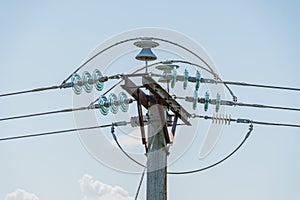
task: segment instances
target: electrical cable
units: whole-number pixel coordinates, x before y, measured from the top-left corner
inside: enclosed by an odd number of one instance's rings
[[[272,109],[285,110],[296,111],[300,111],[300,109],[298,108],[285,107],[277,106],[273,106],[265,105],[257,104],[241,103],[234,103],[234,105],[239,106],[251,107],[262,108],[268,108]]]
[[[130,156],[122,147],[118,141],[116,136],[114,132],[115,130],[113,123],[111,126],[111,133],[114,140],[121,151],[131,160],[137,164],[145,168],[147,166],[139,162]]]
[[[278,86],[266,85],[260,84],[256,84],[241,82],[225,81],[221,81],[217,83],[224,83],[230,85],[244,86],[255,87],[267,88],[272,89],[289,90],[296,91],[300,91],[300,88],[286,87]]]
[[[83,63],[72,73],[62,82],[60,86],[62,86],[76,73],[87,64],[90,62],[102,53],[108,50],[113,47],[121,44],[124,43],[131,41],[137,40],[139,39],[143,39],[140,37],[136,37],[138,38],[131,38],[117,42],[105,48],[98,52]]]
[[[237,119],[230,118],[230,116],[228,117],[216,117],[207,116],[192,114],[192,118],[196,118],[195,117],[204,119],[208,120],[209,119],[215,121],[215,123],[219,122],[220,123],[230,124],[230,122],[242,123],[249,124],[267,125],[272,126],[276,126],[291,127],[300,128],[300,126],[299,124],[281,123],[272,122],[256,121],[248,119],[237,118]]]
[[[19,139],[26,138],[37,137],[49,135],[59,134],[63,133],[79,131],[86,130],[94,129],[103,128],[109,127],[113,125],[114,126],[124,126],[126,123],[126,125],[131,122],[120,121],[122,122],[111,123],[113,124],[108,124],[97,126],[84,127],[80,128],[68,129],[56,131],[45,132],[33,134],[21,135],[17,136],[9,137],[0,138],[0,141],[5,141]]]
[[[141,176],[138,187],[136,192],[135,199],[136,200],[138,199],[138,197],[140,190],[144,177],[145,173],[147,168],[145,166],[144,168]]]
[[[142,174],[137,190],[135,197],[135,200],[137,200],[140,190],[144,177],[148,164],[148,154],[149,156],[148,152],[146,155],[147,159],[146,164],[143,170]],[[151,141],[149,146],[148,149],[150,149],[155,140],[155,137],[151,137],[153,138],[152,141]]]
[[[240,106],[247,107],[264,108],[268,109],[285,110],[296,111],[300,111],[300,108],[285,107],[279,106],[275,106],[259,104],[252,104],[248,103],[236,102],[225,100],[221,100],[220,105],[231,106]],[[174,95],[171,96],[175,99],[177,99],[184,100],[190,102],[192,101],[193,97],[181,97]],[[203,98],[198,98],[198,103],[202,103],[203,104],[205,103],[205,99]],[[210,99],[209,102],[211,104],[216,105],[216,99]]]
[[[217,75],[209,64],[202,58],[196,53],[189,49],[177,43],[164,39],[154,37],[151,39],[157,40],[171,44],[179,47],[185,50],[193,55],[205,64],[210,70],[213,74]]]
[[[219,161],[206,167],[198,169],[186,171],[168,172],[167,173],[167,174],[176,175],[190,174],[200,172],[211,168],[216,166],[220,164],[229,158],[234,154],[241,148],[248,138],[253,130],[253,124],[266,125],[285,126],[299,127],[300,129],[300,125],[286,124],[278,123],[262,122],[258,121],[254,121],[247,119],[230,119],[230,121],[234,121],[238,123],[250,123],[249,127],[249,131],[247,133],[245,137],[239,145],[229,154],[225,157]],[[137,161],[133,158],[129,156],[121,146],[119,143],[117,143],[119,147],[126,156],[136,163],[140,165],[143,165]],[[212,119],[212,117],[204,116],[194,116],[197,117],[207,119]],[[117,142],[117,137],[114,135],[115,142]]]
[[[252,121],[253,124],[266,125],[272,126],[276,126],[291,127],[300,128],[300,125],[294,124],[278,123],[268,122],[256,121]]]
[[[131,160],[137,164],[143,167],[144,168],[142,174],[141,178],[139,182],[139,183],[135,197],[135,200],[137,200],[140,190],[144,177],[147,167],[148,159],[148,154],[146,154],[147,158],[146,164],[144,165],[140,163],[129,155],[122,147],[119,142],[118,143],[117,137],[114,132],[114,126],[111,127],[111,132],[114,139],[114,140],[119,148],[123,153],[126,156]],[[150,144],[149,148],[151,148],[151,146],[153,143],[155,139],[155,137],[153,137],[153,139],[151,143]]]
[[[10,117],[0,118],[0,122],[3,121],[13,120],[18,119],[33,117],[47,115],[54,114],[71,112],[85,110],[95,109],[99,108],[95,105],[93,104],[86,107],[71,108],[58,110],[51,111],[38,113],[34,113],[25,115],[14,116]],[[246,106],[263,108],[280,109],[298,111],[300,111],[300,109],[296,108],[283,107],[254,104],[236,103],[236,105],[240,106]],[[252,122],[261,125],[272,125],[277,126],[296,127],[300,127],[300,125],[294,124],[277,123],[269,122],[254,121]],[[212,117],[206,116],[196,115],[192,115],[195,117],[197,117],[205,119],[212,119]],[[175,99],[184,99],[186,98],[174,96]],[[235,119],[229,119],[232,121],[238,121]],[[248,122],[250,122],[249,119]]]
[[[57,110],[45,112],[38,113],[34,113],[25,115],[22,115],[10,117],[0,118],[0,121],[5,121],[9,120],[20,119],[24,118],[40,116],[54,114],[70,112],[78,111],[83,110],[95,109],[95,105],[94,107],[89,107],[89,106],[87,107],[70,108],[67,109]]]
[[[253,130],[253,126],[251,123],[249,126],[249,130],[246,135],[245,137],[239,145],[229,154],[225,157],[219,161],[206,167],[198,169],[186,171],[170,172],[167,173],[173,175],[178,175],[191,174],[200,172],[211,168],[216,166],[220,164],[229,158],[234,154],[241,148],[248,138]]]
[[[65,82],[64,80],[63,83],[60,85],[51,86],[47,87],[43,87],[32,89],[20,91],[8,93],[0,94],[0,98],[3,97],[9,96],[22,94],[35,92],[39,92],[48,90],[63,89],[61,88],[71,87],[71,85],[65,85],[64,86]],[[121,73],[116,75],[113,75],[108,77],[108,79],[117,79],[122,77]],[[107,91],[103,94],[105,95],[106,94],[122,82],[124,80],[122,80],[120,81]],[[150,65],[148,66],[158,65],[156,64],[160,64],[163,62],[157,62]],[[145,68],[145,66],[134,72],[132,73],[136,73],[141,70]],[[78,71],[77,69],[77,71],[72,73],[73,74],[67,79],[69,80],[71,76]]]
[[[26,90],[15,92],[3,94],[0,94],[0,97],[3,97],[8,96],[21,94],[28,93],[37,92],[49,90],[59,89],[60,87],[60,85],[56,85],[58,86],[42,87],[34,89]]]
[[[19,119],[33,117],[47,115],[54,114],[71,112],[85,110],[95,109],[98,108],[94,105],[92,105],[85,107],[71,108],[59,110],[49,111],[47,112],[35,113],[24,115],[14,116],[10,117],[0,118],[0,121],[5,121]],[[266,125],[278,126],[291,127],[295,127],[299,129],[300,125],[296,124],[282,123],[266,122],[262,121],[252,121],[253,124]],[[266,108],[279,109],[289,110],[300,111],[300,109],[296,108],[280,107],[275,106],[271,106],[255,104],[251,104],[237,103],[237,105]],[[212,119],[213,117],[197,115],[193,115],[193,117],[197,117],[205,119]],[[239,121],[239,122],[243,119],[230,119],[230,121]],[[180,97],[175,97],[173,98],[180,99],[185,99]],[[250,123],[250,120],[246,119],[247,123]]]
[[[250,135],[253,130],[252,120],[251,122],[250,120],[249,130],[246,135],[245,137],[239,145],[229,154],[225,157],[219,161],[213,164],[206,167],[194,170],[185,171],[175,172],[167,172],[167,174],[176,175],[188,174],[195,173],[209,169],[218,165],[223,162],[229,158],[239,150],[243,145]],[[146,170],[146,166],[140,163],[133,158],[129,155],[127,153],[121,146],[118,141],[116,135],[112,132],[113,136],[115,141],[122,152],[131,160],[141,166],[143,166]],[[140,183],[141,185],[141,180]],[[113,129],[113,126],[112,127]],[[139,189],[138,190],[139,192]],[[137,195],[136,196],[137,198]]]

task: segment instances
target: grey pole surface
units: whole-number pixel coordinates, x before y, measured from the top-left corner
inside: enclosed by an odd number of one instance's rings
[[[161,120],[161,116],[165,116],[165,112],[164,108],[160,104],[156,104],[149,107],[148,112],[149,110],[149,116],[150,122],[148,126],[148,139],[149,143],[147,169],[147,200],[167,200],[167,154],[165,138],[164,137],[163,126],[165,122],[165,117]]]

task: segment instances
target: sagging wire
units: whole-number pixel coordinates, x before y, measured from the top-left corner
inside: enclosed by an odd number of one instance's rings
[[[127,157],[134,162],[142,167],[145,167],[146,169],[146,165],[144,165],[136,160],[127,153],[122,147],[118,141],[118,140],[115,133],[115,126],[116,126],[115,124],[111,124],[111,133],[114,140],[119,148],[126,156]]]
[[[168,174],[177,175],[192,174],[197,173],[202,171],[207,170],[220,164],[231,157],[233,155],[240,149],[249,137],[252,131],[253,131],[253,126],[250,122],[249,129],[241,143],[229,154],[225,157],[217,162],[210,165],[209,166],[198,169],[185,171],[169,172],[168,173]]]
[[[250,135],[253,130],[253,126],[252,121],[250,121],[249,130],[246,135],[245,137],[239,145],[229,154],[225,157],[219,161],[213,164],[206,167],[194,170],[185,171],[173,172],[167,172],[167,174],[176,175],[188,174],[200,172],[211,168],[216,166],[223,162],[229,158],[239,150],[243,145]],[[113,137],[118,146],[123,153],[131,160],[137,164],[143,167],[144,167],[144,169],[143,174],[145,173],[145,168],[146,170],[147,166],[140,163],[129,155],[122,147],[119,142],[118,143],[117,137],[114,133],[114,130],[112,125],[112,131]],[[144,174],[142,177],[140,183],[141,184]],[[137,195],[136,196],[137,198]]]

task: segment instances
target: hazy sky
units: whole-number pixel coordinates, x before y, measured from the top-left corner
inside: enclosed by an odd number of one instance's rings
[[[190,37],[202,45],[214,62],[222,78],[228,80],[296,87],[300,85],[299,73],[300,31],[299,27],[300,13],[300,3],[295,1],[152,1],[135,1],[0,1],[0,63],[2,74],[0,81],[0,93],[3,93],[58,84],[80,65],[93,49],[112,36],[132,29],[146,27],[156,27],[172,29]],[[56,200],[72,199],[76,200],[131,199],[135,194],[140,178],[140,174],[129,174],[110,169],[96,161],[83,147],[76,132],[60,135],[0,142],[0,198],[7,200],[23,200],[27,199]],[[300,164],[299,149],[300,137],[298,128],[287,128],[254,126],[253,133],[242,148],[231,158],[215,168],[194,175],[168,176],[168,199],[220,199],[295,200],[299,198],[300,175],[298,171]],[[73,106],[73,94],[70,89],[53,91],[0,98],[0,118],[22,114],[69,108]],[[198,127],[198,138],[180,160],[169,168],[173,171],[200,168],[218,160],[234,149],[243,138],[248,129],[247,125],[234,124],[225,127],[219,142],[213,152],[203,160],[198,159],[199,149],[204,135]],[[72,128],[76,127],[72,113],[0,122],[0,137]],[[294,107],[300,107],[299,92],[295,92],[233,87],[239,101],[245,102]],[[235,107],[226,111],[234,118],[247,118],[255,120],[300,124],[298,112]],[[142,185],[140,199],[145,199],[145,184]],[[101,117],[99,124],[104,121]]]

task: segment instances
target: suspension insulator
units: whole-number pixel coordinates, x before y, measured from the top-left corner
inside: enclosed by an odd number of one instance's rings
[[[103,89],[104,83],[99,80],[103,77],[103,76],[101,72],[97,69],[95,69],[93,73],[93,81],[95,85],[95,88],[99,91],[101,91]]]
[[[205,94],[204,110],[206,112],[208,110],[209,102],[209,94],[207,91]]]
[[[118,112],[119,106],[118,100],[117,96],[113,93],[112,92],[109,96],[109,100],[108,98],[110,105],[110,111],[114,114],[116,114]]]
[[[200,86],[201,75],[199,71],[197,69],[196,76],[196,82],[195,89],[197,92]]]
[[[189,75],[189,73],[187,69],[185,69],[184,74],[183,88],[185,90],[187,87]]]
[[[109,107],[109,102],[107,98],[103,95],[101,95],[98,101],[99,107],[99,112],[100,110],[101,114],[106,115],[109,113],[109,109],[110,105]]]
[[[197,107],[198,97],[198,91],[195,90],[194,92],[193,101],[193,108],[195,111]]]
[[[120,109],[124,112],[127,112],[129,107],[128,103],[128,99],[127,95],[123,92],[120,92],[118,100],[119,100]]]
[[[87,71],[83,72],[82,76],[83,86],[84,90],[88,93],[90,93],[92,91],[93,87],[92,82],[93,82],[91,76],[92,75],[88,72]]]
[[[75,94],[77,94],[77,95],[81,94],[82,91],[82,87],[83,83],[81,78],[80,75],[79,76],[76,72],[75,75],[74,73],[71,79],[72,85],[73,85],[72,88]]]
[[[215,108],[216,112],[218,112],[220,108],[221,98],[219,93],[217,93],[216,100],[216,107]]]

